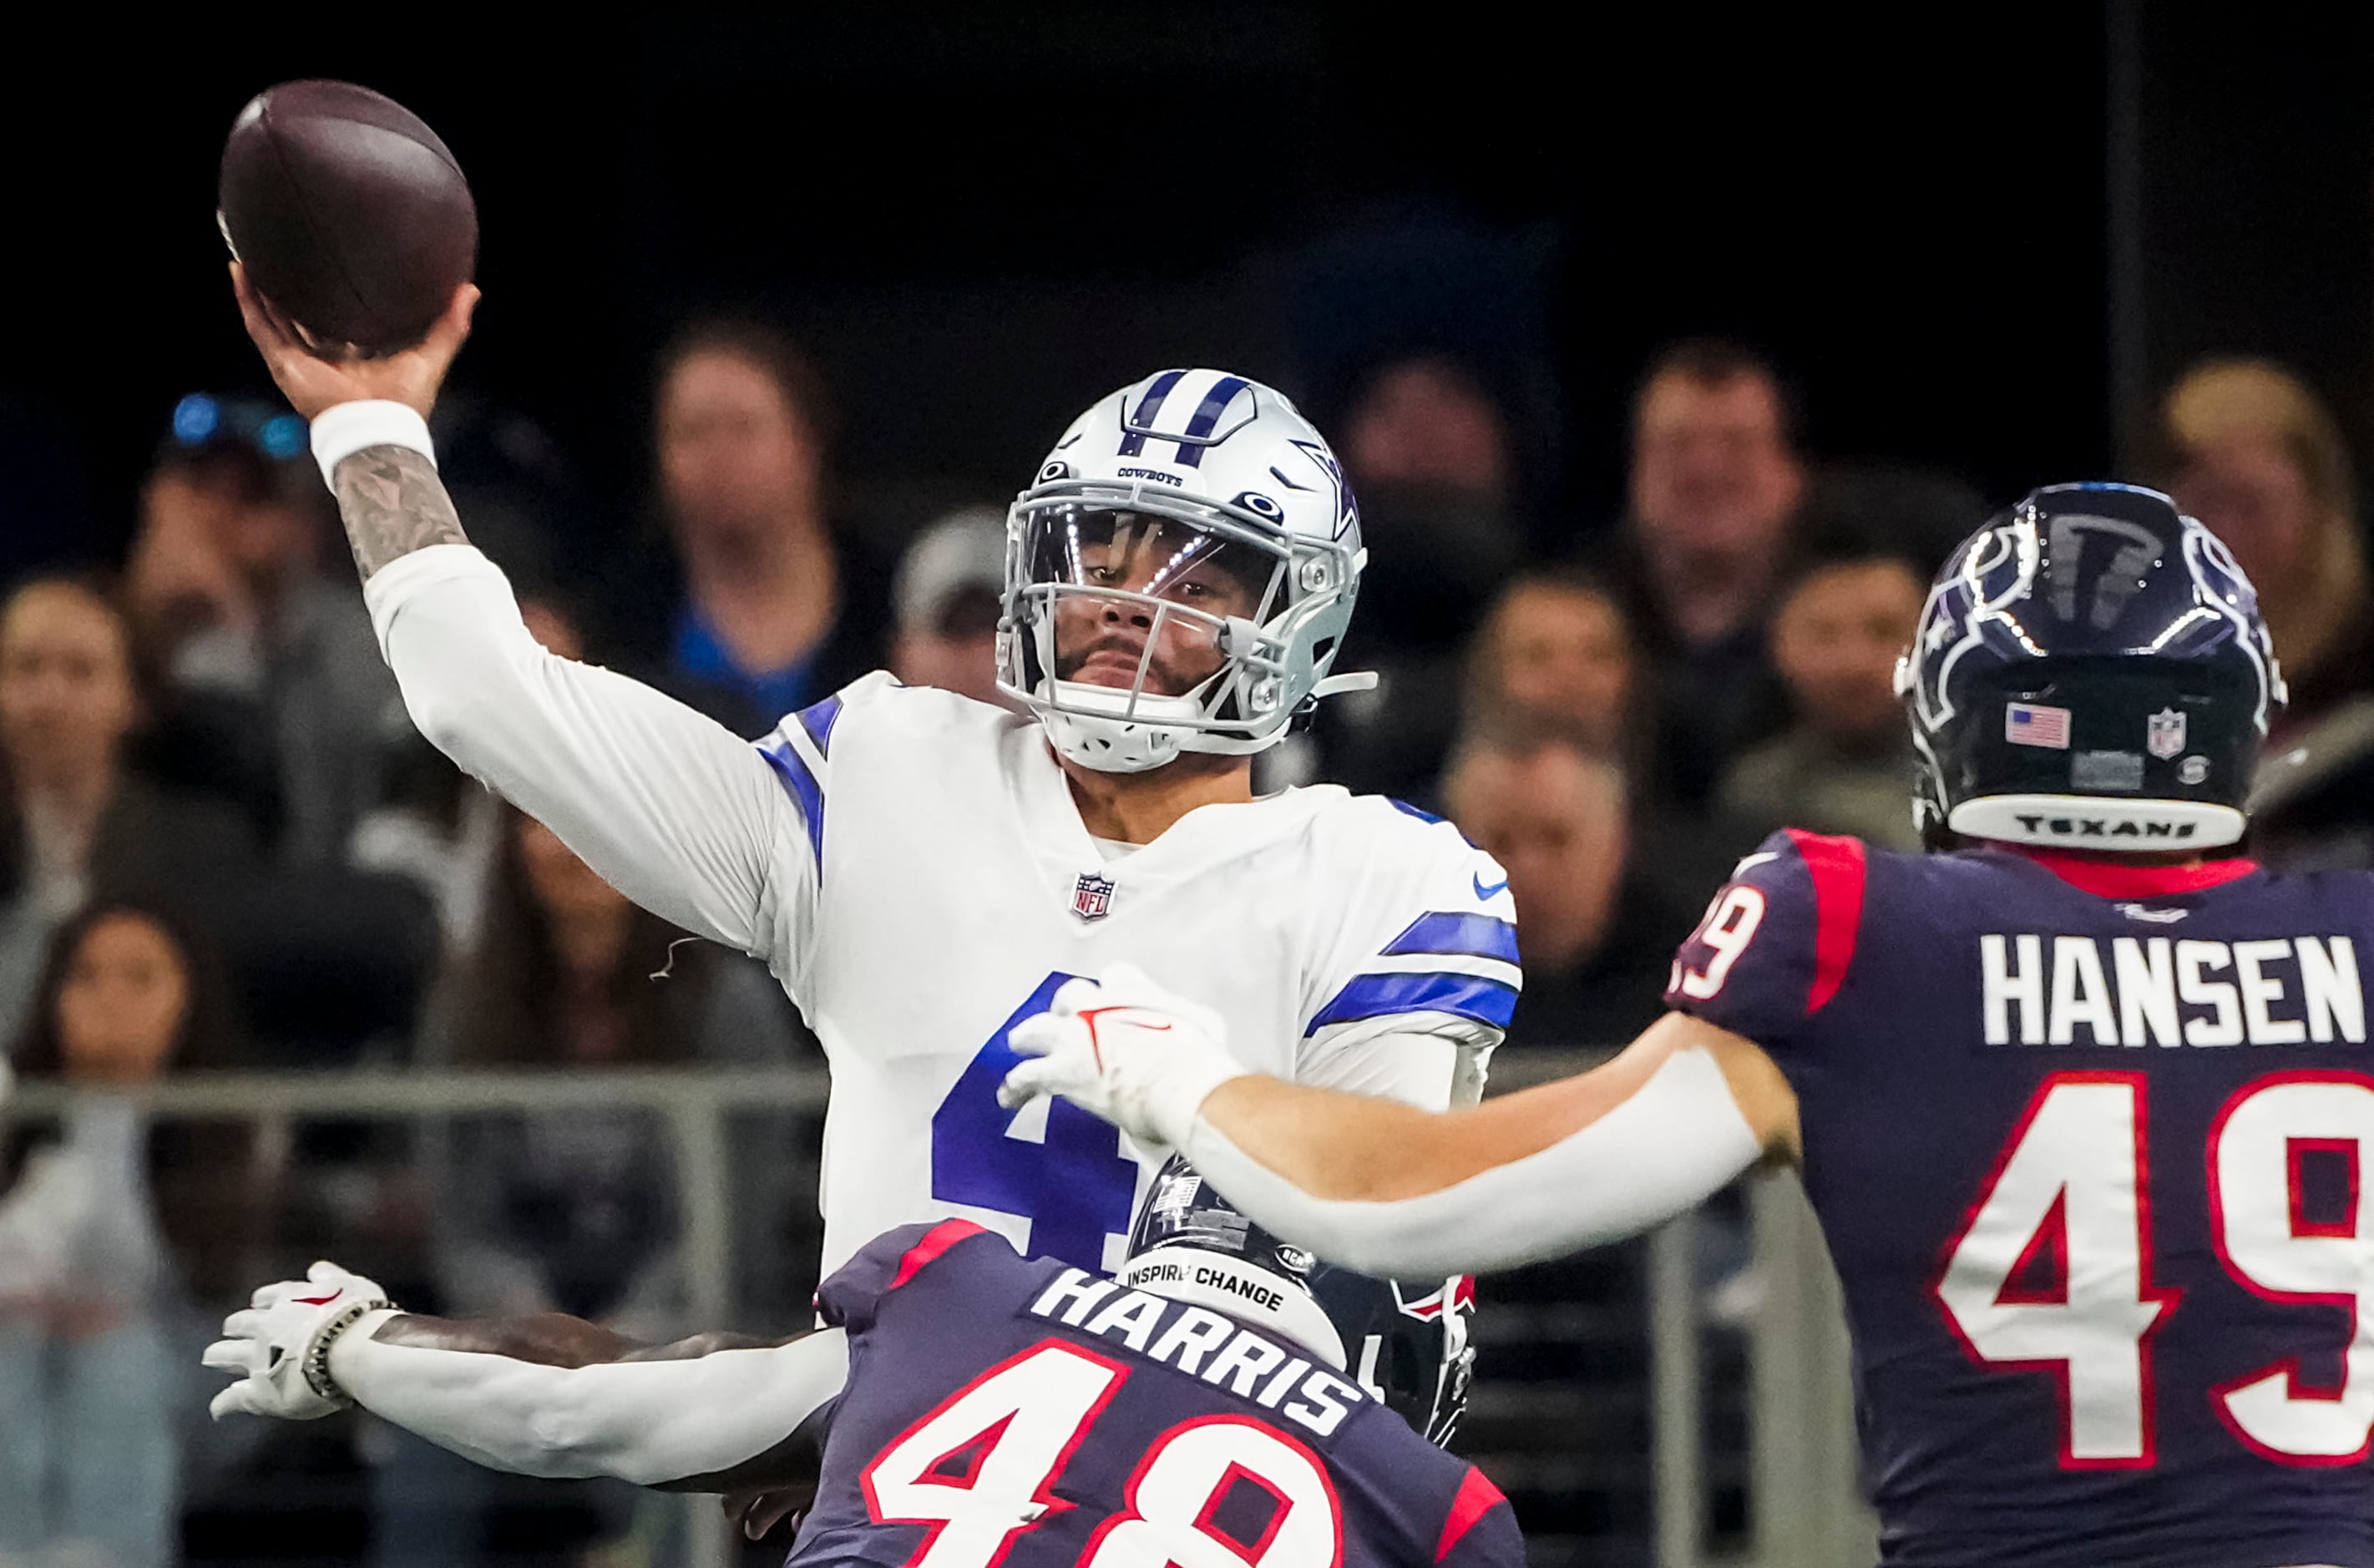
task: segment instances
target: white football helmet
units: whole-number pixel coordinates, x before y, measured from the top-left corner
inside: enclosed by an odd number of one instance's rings
[[[1354,497],[1329,446],[1282,394],[1239,375],[1204,369],[1167,369],[1101,400],[1074,422],[1009,511],[999,688],[1040,716],[1062,755],[1099,771],[1134,772],[1166,765],[1183,750],[1243,755],[1282,740],[1294,715],[1322,696],[1374,685],[1373,674],[1328,674],[1347,626],[1364,559]]]

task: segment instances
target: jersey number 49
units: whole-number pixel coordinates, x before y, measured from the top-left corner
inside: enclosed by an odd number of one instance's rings
[[[2181,1304],[2152,1282],[2145,1076],[2138,1072],[2058,1072],[2040,1084],[1957,1239],[1935,1292],[1950,1325],[1978,1360],[2054,1374],[2064,1388],[2061,1461],[2065,1468],[2139,1468],[2154,1463],[2152,1335]],[[2367,1149],[2374,1144],[2374,1080],[2357,1074],[2303,1071],[2269,1074],[2236,1093],[2220,1110],[2209,1134],[2205,1175],[2212,1240],[2224,1269],[2246,1289],[2271,1302],[2347,1305],[2353,1325],[2338,1387],[2307,1387],[2297,1357],[2238,1373],[2208,1394],[2220,1419],[2253,1452],[2292,1465],[2355,1465],[2374,1448],[2374,1191],[2361,1179]],[[2345,1161],[2347,1213],[2314,1220],[2304,1199],[2303,1158],[2317,1154]],[[2047,1293],[2020,1282],[2041,1255],[2054,1256],[2063,1286]]]

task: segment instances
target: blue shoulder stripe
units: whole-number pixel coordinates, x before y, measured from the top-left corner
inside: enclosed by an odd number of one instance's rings
[[[1516,988],[1497,980],[1460,973],[1374,973],[1357,976],[1313,1017],[1305,1037],[1326,1026],[1389,1014],[1423,1012],[1449,1012],[1505,1030],[1512,1018],[1518,996]]]
[[[1459,955],[1495,959],[1512,964],[1520,963],[1516,926],[1510,920],[1485,914],[1435,912],[1422,915],[1381,951],[1386,955],[1427,954]]]
[[[1473,839],[1449,819],[1397,798],[1385,797],[1388,804],[1397,811],[1430,825],[1451,825],[1472,848],[1475,847]]]
[[[772,768],[800,812],[811,842],[819,878],[822,871],[822,842],[824,821],[824,800],[822,789],[813,771],[793,745],[781,735],[771,735],[757,743],[757,748]]]
[[[837,694],[799,711],[797,718],[805,730],[817,745],[819,755],[829,759],[831,733],[842,708],[841,697]]]

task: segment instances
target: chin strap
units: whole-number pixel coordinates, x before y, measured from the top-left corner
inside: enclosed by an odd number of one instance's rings
[[[1310,695],[1312,698],[1322,698],[1348,692],[1373,690],[1379,685],[1380,676],[1375,671],[1362,671],[1330,675],[1314,684]]]

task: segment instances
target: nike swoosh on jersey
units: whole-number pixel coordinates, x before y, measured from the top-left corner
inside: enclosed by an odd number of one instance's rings
[[[1733,868],[1730,877],[1734,880],[1754,867],[1780,859],[1779,854],[1769,851],[1759,851],[1742,858]]]
[[[1507,877],[1497,883],[1488,885],[1484,883],[1479,873],[1474,873],[1472,879],[1475,896],[1480,900],[1487,901],[1509,886]]]

